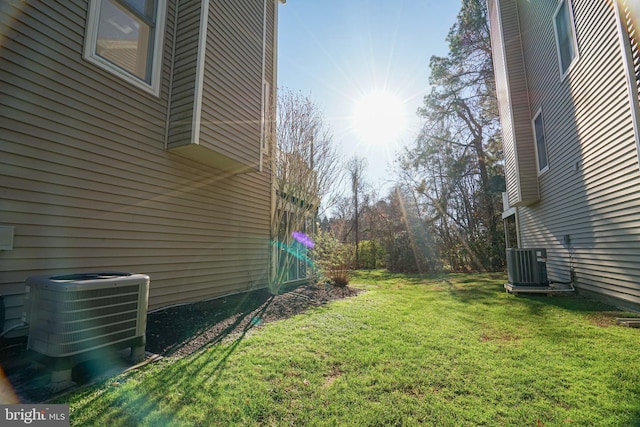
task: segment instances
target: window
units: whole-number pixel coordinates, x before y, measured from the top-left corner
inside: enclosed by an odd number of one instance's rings
[[[505,218],[504,219],[504,225],[506,248],[518,248],[518,237],[516,215],[512,214]]]
[[[165,0],[92,0],[90,4],[84,54],[85,59],[121,77],[135,85],[156,95],[159,95],[162,41],[164,34]]]
[[[561,0],[554,15],[554,26],[556,38],[561,78],[565,77],[571,65],[578,55],[578,49],[575,31],[573,16],[569,0]]]
[[[539,173],[545,172],[549,168],[547,153],[545,137],[544,132],[543,119],[541,110],[540,109],[533,120],[533,127],[538,168]]]
[[[308,248],[311,247],[295,236],[297,235],[306,235],[307,230],[313,230],[310,218],[305,219],[302,223],[302,230],[294,230],[291,224],[295,219],[295,212],[279,211],[282,216],[278,234],[278,244],[276,245],[279,251],[277,255],[278,265],[278,270],[282,276],[284,282],[294,281],[307,278],[307,267],[310,262]]]

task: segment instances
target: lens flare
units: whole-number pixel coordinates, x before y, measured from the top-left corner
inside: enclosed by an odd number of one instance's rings
[[[20,403],[20,401],[13,389],[12,384],[6,376],[1,366],[0,368],[0,403],[5,404],[13,404]]]
[[[296,231],[292,232],[292,237],[298,242],[308,248],[312,248],[315,246],[314,242],[311,237],[302,232]]]

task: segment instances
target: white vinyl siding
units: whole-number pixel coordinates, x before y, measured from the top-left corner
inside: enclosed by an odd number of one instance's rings
[[[574,0],[570,4],[574,12],[576,34],[580,44],[580,60],[571,65],[570,73],[564,81],[558,80],[557,49],[553,20],[558,3],[517,0],[530,100],[530,110],[535,113],[542,108],[545,140],[551,168],[539,177],[540,202],[518,208],[518,221],[521,247],[542,247],[547,249],[547,264],[550,280],[569,281],[573,270],[577,290],[592,292],[604,297],[614,297],[617,304],[640,308],[640,183],[640,174],[630,99],[615,11],[610,2],[595,2],[591,0]]]
[[[137,86],[158,96],[160,89],[160,79],[162,60],[162,46],[165,34],[164,29],[166,10],[165,0],[91,0],[87,20],[84,53],[85,59],[126,80]]]
[[[501,123],[506,177],[506,186],[510,207],[524,206],[536,203],[539,199],[539,188],[529,102],[530,91],[528,87],[525,61],[523,57],[520,36],[520,21],[518,8],[515,1],[508,0],[491,0],[488,4],[491,33],[491,40],[494,68],[496,75],[496,89]]]

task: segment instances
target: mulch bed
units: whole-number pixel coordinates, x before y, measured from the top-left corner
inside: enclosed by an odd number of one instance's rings
[[[197,303],[181,305],[149,313],[147,317],[146,342],[146,352],[166,357],[184,357],[206,346],[218,343],[226,338],[243,334],[266,323],[287,318],[313,307],[321,306],[331,301],[357,295],[363,290],[349,287],[340,288],[322,284],[299,286],[274,296],[263,289]],[[33,364],[26,349],[26,339],[0,342],[0,364],[18,399],[25,403],[37,403],[47,401],[56,396],[48,391],[46,387],[47,375],[46,369]],[[102,374],[94,372],[88,372],[86,366],[77,366],[74,370],[73,380],[80,386],[94,381]],[[0,393],[1,401],[4,393]]]
[[[165,356],[181,357],[190,354],[207,345],[214,344],[231,335],[240,334],[262,324],[290,317],[313,307],[320,306],[330,301],[357,295],[363,290],[349,287],[339,288],[322,284],[299,286],[292,290],[273,296],[265,290],[258,290],[222,298],[164,309],[147,315],[147,351]]]

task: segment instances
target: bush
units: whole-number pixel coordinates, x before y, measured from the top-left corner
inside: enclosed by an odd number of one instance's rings
[[[385,259],[386,255],[384,247],[379,243],[374,240],[365,240],[360,242],[358,247],[359,253],[359,264],[356,268],[372,269],[386,268]]]
[[[334,285],[343,287],[348,285],[349,281],[349,267],[351,264],[354,256],[353,252],[353,248],[340,242],[328,232],[321,231],[316,234],[314,241],[313,256],[314,264],[320,275],[320,279],[328,282]]]
[[[439,264],[436,257],[431,243],[426,234],[415,236],[412,240],[412,236],[406,232],[401,232],[394,235],[393,240],[387,242],[386,255],[386,267],[389,271],[399,273],[425,273],[439,271]]]
[[[349,275],[349,270],[336,268],[337,269],[330,269],[328,272],[328,279],[331,284],[337,287],[346,287],[349,283],[350,278]]]

